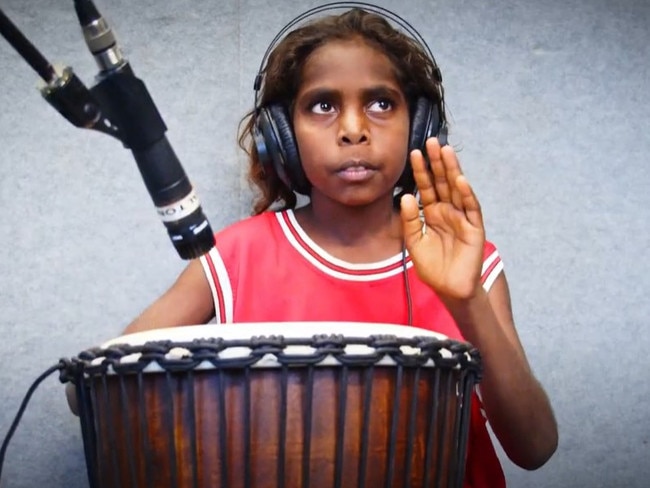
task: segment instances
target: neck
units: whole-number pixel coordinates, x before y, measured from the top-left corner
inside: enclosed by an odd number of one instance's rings
[[[308,233],[313,238],[347,246],[362,246],[378,239],[401,242],[401,223],[398,212],[393,208],[392,199],[389,194],[390,198],[382,199],[371,204],[362,206],[348,206],[323,198],[313,198],[310,204],[298,211],[296,215],[301,225]]]

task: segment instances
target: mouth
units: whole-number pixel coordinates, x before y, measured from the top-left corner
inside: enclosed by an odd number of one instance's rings
[[[378,171],[378,167],[375,165],[362,160],[352,160],[344,163],[336,170],[336,174],[345,181],[353,183],[359,182],[363,182],[369,179]]]
[[[340,166],[337,172],[348,171],[378,170],[378,166],[363,160],[357,160],[355,159],[347,161]]]

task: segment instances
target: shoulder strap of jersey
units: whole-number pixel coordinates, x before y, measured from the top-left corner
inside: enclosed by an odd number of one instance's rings
[[[230,279],[224,262],[216,247],[214,247],[206,254],[200,257],[200,261],[203,267],[204,272],[210,286],[214,303],[215,311],[215,319],[217,323],[228,323],[233,321],[233,293]]]

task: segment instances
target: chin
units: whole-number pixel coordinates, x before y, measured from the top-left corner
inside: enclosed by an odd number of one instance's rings
[[[382,184],[380,188],[378,185],[338,185],[328,188],[324,191],[312,191],[311,200],[323,199],[332,203],[342,206],[360,209],[364,207],[387,204],[385,205],[392,206],[393,198],[393,187],[387,188]]]
[[[350,207],[360,208],[382,203],[384,202],[392,206],[392,190],[390,194],[377,195],[374,191],[371,195],[367,192],[351,192],[346,195],[339,195],[334,199],[343,205]]]

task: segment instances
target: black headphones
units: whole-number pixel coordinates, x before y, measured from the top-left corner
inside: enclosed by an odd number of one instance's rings
[[[444,102],[440,72],[430,49],[420,34],[405,20],[396,14],[384,8],[361,2],[334,2],[310,9],[296,17],[284,26],[271,42],[264,55],[254,82],[255,98],[255,121],[253,133],[258,155],[265,172],[274,172],[282,182],[294,191],[303,195],[309,195],[311,185],[306,176],[302,167],[288,109],[279,103],[259,107],[258,102],[266,62],[273,49],[282,37],[294,26],[307,18],[326,11],[344,8],[360,8],[379,15],[396,24],[420,44],[433,63],[436,84],[439,88],[439,101],[431,101],[424,97],[417,98],[411,114],[409,144],[409,150],[424,148],[425,142],[429,137],[437,136],[442,146],[447,143],[447,128],[444,117]],[[415,192],[415,185],[408,161],[405,173],[400,180],[403,192]]]

